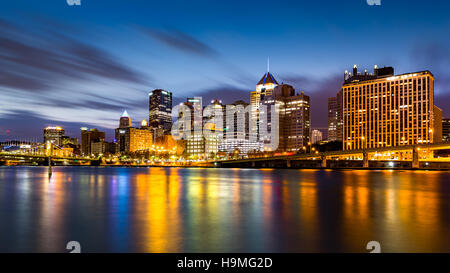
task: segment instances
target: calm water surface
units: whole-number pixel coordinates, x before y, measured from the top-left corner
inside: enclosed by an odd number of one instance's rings
[[[56,167],[50,180],[45,167],[0,167],[0,252],[65,252],[66,242],[73,240],[80,241],[83,252],[367,252],[365,248],[368,241],[380,241],[383,252],[450,252],[450,172],[426,171],[312,170],[143,168]]]

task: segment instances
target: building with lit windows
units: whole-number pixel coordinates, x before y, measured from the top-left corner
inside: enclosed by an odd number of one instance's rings
[[[65,134],[65,130],[59,126],[47,126],[43,131],[43,137],[44,143],[45,143],[49,142],[59,146],[63,145],[62,144],[63,138]]]
[[[212,158],[219,150],[219,144],[223,142],[224,136],[224,128],[226,125],[226,107],[222,103],[222,101],[216,99],[212,100],[209,106],[211,113],[206,113],[207,117],[204,117],[203,124],[204,124],[204,128],[208,133],[204,134],[205,148],[205,156]],[[219,123],[218,119],[221,119],[222,124]],[[205,113],[205,109],[203,109],[203,113]]]
[[[105,132],[100,131],[97,129],[89,129],[85,127],[81,127],[81,154],[85,156],[89,156],[93,154],[95,154],[92,150],[92,144],[95,143],[100,142],[104,142],[105,140]]]
[[[283,84],[278,86],[273,90],[273,94],[266,96],[262,103],[267,106],[268,116],[268,121],[272,121],[271,106],[277,104],[279,113],[279,141],[277,151],[284,152],[293,152],[298,151],[310,144],[310,100],[309,96],[305,95],[303,91],[299,94],[296,94],[295,90],[291,85]],[[269,133],[272,129],[271,124],[267,124]]]
[[[224,138],[218,147],[219,151],[228,154],[238,151],[240,154],[245,155],[250,152],[255,152],[263,150],[263,146],[262,142],[250,139],[250,130],[249,125],[250,123],[251,111],[249,111],[249,104],[241,100],[238,100],[231,104],[226,106],[229,109],[235,108],[232,110],[235,112],[233,115],[229,114],[226,119],[224,127]],[[241,123],[242,128],[239,127],[239,123]]]
[[[148,125],[153,133],[155,138],[162,137],[160,136],[170,134],[171,129],[172,125],[172,115],[171,117],[172,109],[172,93],[168,91],[160,89],[155,89],[149,93],[149,120]]]
[[[131,127],[131,119],[125,111],[120,120],[120,126],[115,131],[115,137],[117,144],[117,148],[119,153],[130,153],[140,151],[146,151],[151,149],[153,143],[153,139],[151,131],[145,126],[142,128],[135,128]],[[141,124],[146,125],[146,123],[141,123]],[[126,116],[127,120],[124,119]],[[124,126],[129,125],[126,127]]]
[[[323,135],[321,131],[315,129],[311,131],[311,143],[314,144],[318,143],[318,142],[322,141]]]
[[[193,158],[205,158],[205,140],[203,134],[203,116],[202,97],[195,97],[193,98],[188,98],[184,105],[187,106],[190,111],[191,118],[190,119],[190,126],[191,130],[185,141],[186,146],[184,150],[186,155]]]
[[[328,98],[328,141],[342,141],[343,126],[342,107],[342,92],[339,92],[336,97]]]
[[[442,140],[443,142],[450,141],[450,118],[443,118],[442,121]]]
[[[260,105],[265,98],[272,95],[273,90],[278,86],[278,83],[274,77],[269,71],[269,66],[267,71],[256,85],[256,90],[251,92],[250,96],[251,114],[251,118],[252,120],[251,125],[252,127],[250,132],[255,132],[259,140],[259,115]]]
[[[441,143],[442,141],[443,136],[442,133],[442,111],[439,107],[435,106],[433,107],[434,119],[433,139],[434,144],[435,143]]]
[[[379,68],[375,66],[373,74],[365,73],[359,73],[355,64],[352,74],[345,72],[344,83],[342,87],[343,101],[343,150],[397,146],[402,145],[423,144],[435,142],[436,114],[434,104],[434,75],[429,71],[425,71],[395,75],[392,67]]]
[[[119,124],[119,128],[126,128],[131,127],[131,118],[129,116],[128,112],[125,110],[122,114],[120,118]]]

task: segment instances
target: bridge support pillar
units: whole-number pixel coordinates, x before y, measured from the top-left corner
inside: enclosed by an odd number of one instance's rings
[[[419,168],[420,164],[419,166],[419,159],[418,148],[414,147],[413,146],[412,157],[412,168]]]
[[[287,168],[291,168],[291,160],[287,160],[286,163]]]
[[[369,159],[368,154],[369,153],[365,152],[363,154],[363,168],[368,168],[369,166]]]
[[[251,163],[251,167],[255,168],[254,167],[256,166],[255,161],[252,161]]]
[[[327,166],[327,161],[326,156],[322,156],[321,159],[321,166],[322,168],[326,168]]]

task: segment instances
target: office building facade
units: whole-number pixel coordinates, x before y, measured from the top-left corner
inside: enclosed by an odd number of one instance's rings
[[[252,121],[251,124],[252,128],[250,130],[250,134],[256,134],[256,138],[259,139],[259,120],[260,106],[263,101],[268,97],[272,95],[273,90],[278,86],[278,83],[272,74],[268,70],[256,85],[256,90],[250,93],[251,117]]]
[[[43,137],[44,143],[45,143],[49,142],[54,144],[60,146],[64,143],[62,143],[65,133],[65,130],[59,126],[47,126],[43,131]]]
[[[262,104],[266,105],[268,113],[268,131],[272,131],[273,124],[270,124],[272,121],[271,107],[274,106],[278,107],[278,112],[279,120],[278,124],[279,130],[279,138],[277,151],[284,152],[295,152],[300,150],[310,142],[310,98],[303,91],[299,94],[295,92],[295,90],[291,85],[283,84],[278,86],[273,90],[273,94],[265,97]],[[261,126],[266,126],[266,124],[261,124]]]
[[[153,137],[151,132],[147,126],[147,122],[141,122],[142,128],[135,128],[131,127],[131,119],[126,112],[120,117],[119,127],[115,131],[115,138],[117,145],[117,152],[122,153],[130,153],[142,151],[147,151],[151,149],[153,142]]]
[[[97,142],[103,142],[105,139],[105,132],[100,131],[97,129],[89,129],[85,127],[81,127],[81,154],[85,156],[89,156],[93,154],[92,149],[92,143]]]
[[[336,97],[328,98],[328,141],[342,141],[343,135],[343,128],[342,105],[342,92],[339,92]]]
[[[318,142],[322,141],[323,135],[321,131],[315,129],[311,131],[311,143],[314,144],[318,143]]]
[[[160,89],[155,89],[149,93],[149,118],[148,125],[152,131],[156,138],[165,135],[170,134],[171,129],[172,125],[172,93],[168,91]]]
[[[353,74],[345,73],[345,81],[342,87],[343,101],[343,150],[385,147],[418,144],[434,143],[435,116],[434,99],[434,76],[428,71],[395,75],[392,67],[381,68],[375,67],[373,75],[366,72],[359,74],[355,65]]]
[[[445,142],[450,141],[450,118],[443,118],[442,121],[442,141]]]

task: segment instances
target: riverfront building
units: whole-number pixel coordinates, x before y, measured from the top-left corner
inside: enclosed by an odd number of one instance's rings
[[[146,151],[151,149],[153,141],[152,132],[145,126],[142,128],[135,128],[131,127],[131,119],[125,111],[120,120],[120,126],[115,131],[115,137],[117,144],[118,152],[123,153],[127,153],[141,151]]]
[[[323,135],[321,131],[316,129],[314,129],[313,131],[312,129],[311,136],[311,143],[314,144],[318,143],[318,142],[322,141],[323,137]]]
[[[395,75],[392,67],[379,68],[375,66],[374,73],[370,75],[367,71],[359,74],[355,64],[352,75],[346,71],[342,88],[343,100],[343,150],[397,146],[404,145],[434,143],[437,139],[436,124],[440,123],[438,111],[434,105],[434,75],[429,71],[425,71]]]
[[[158,138],[164,135],[169,135],[171,130],[172,124],[172,115],[171,117],[172,109],[172,93],[168,91],[160,89],[155,89],[149,93],[149,120],[148,125],[154,135],[154,138]]]
[[[340,92],[334,97],[328,98],[328,141],[342,141],[343,133],[343,128],[342,105],[342,92]]]
[[[89,156],[97,153],[99,144],[94,145],[95,152],[94,150],[93,152],[93,144],[96,143],[103,143],[105,140],[105,132],[100,131],[97,129],[89,129],[85,127],[81,127],[81,154],[85,156]]]
[[[250,131],[252,134],[256,134],[259,140],[259,119],[260,105],[267,97],[272,95],[273,90],[278,86],[278,83],[272,74],[270,73],[268,68],[266,73],[262,77],[256,86],[256,90],[251,92],[250,96],[251,114],[251,118],[252,120],[251,125],[252,127]]]
[[[43,137],[44,143],[45,143],[49,142],[59,146],[63,145],[62,144],[63,138],[65,134],[65,130],[59,126],[54,126],[56,127],[51,126],[47,126],[43,131]]]
[[[194,97],[192,98],[187,98],[187,101],[182,104],[189,113],[182,111],[178,113],[179,117],[180,129],[180,133],[185,132],[185,137],[184,141],[185,145],[184,153],[192,159],[197,159],[205,157],[205,139],[203,133],[203,116],[202,97]],[[191,118],[184,119],[183,115],[189,114]]]
[[[279,119],[279,142],[277,151],[284,152],[293,152],[298,151],[310,143],[310,100],[309,96],[306,96],[303,91],[299,94],[296,94],[294,89],[291,85],[283,84],[276,87],[271,95],[265,97],[263,104],[267,106],[268,116],[268,130],[271,131],[274,126],[272,118],[271,107],[273,105],[278,107]],[[261,126],[266,126],[266,124],[261,124]]]
[[[450,118],[443,118],[442,121],[442,140],[443,142],[450,141]]]

